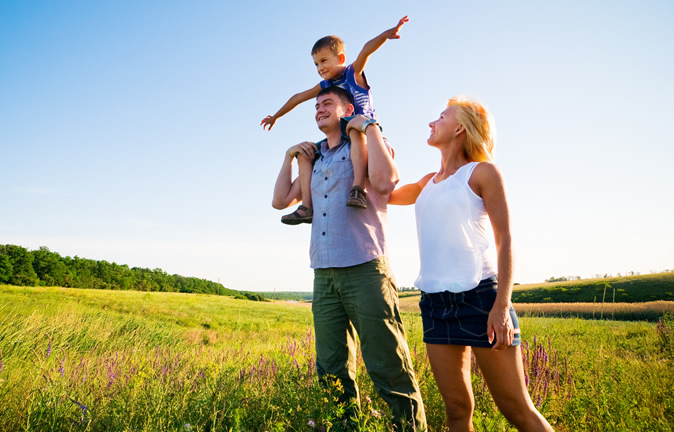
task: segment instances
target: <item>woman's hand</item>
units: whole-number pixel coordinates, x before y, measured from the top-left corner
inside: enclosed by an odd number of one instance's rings
[[[488,316],[488,339],[490,343],[493,343],[495,338],[496,342],[492,347],[493,350],[501,350],[511,346],[515,332],[510,314],[510,304],[505,307],[495,304]]]

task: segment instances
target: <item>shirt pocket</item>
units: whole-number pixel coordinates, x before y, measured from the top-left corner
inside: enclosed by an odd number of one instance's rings
[[[335,177],[340,179],[349,178],[353,178],[353,166],[349,155],[347,154],[338,156],[334,162],[332,168],[333,168],[332,173]]]

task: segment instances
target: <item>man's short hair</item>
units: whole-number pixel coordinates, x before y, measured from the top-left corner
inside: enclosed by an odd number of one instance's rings
[[[317,98],[323,95],[328,94],[333,94],[337,95],[340,100],[344,103],[354,105],[354,101],[350,92],[340,87],[334,86],[324,88],[319,91]]]
[[[322,49],[326,48],[336,55],[345,53],[345,49],[343,41],[337,36],[332,35],[330,36],[326,36],[318,40],[314,45],[311,52],[312,56]]]

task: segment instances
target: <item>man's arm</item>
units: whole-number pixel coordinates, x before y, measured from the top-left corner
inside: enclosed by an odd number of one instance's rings
[[[406,16],[400,20],[396,26],[385,31],[365,44],[357,58],[353,63],[353,68],[357,84],[363,88],[367,88],[367,84],[364,79],[362,73],[370,56],[382,46],[388,39],[399,39],[400,37],[398,33],[403,24],[409,21],[408,17]]]
[[[308,90],[295,94],[273,115],[269,115],[262,120],[260,124],[266,129],[270,130],[278,119],[293,109],[300,104],[316,97],[321,89],[320,83]]]
[[[368,176],[371,184],[376,191],[383,195],[388,195],[394,190],[395,186],[399,180],[399,175],[397,167],[393,159],[392,150],[385,144],[378,125],[370,123],[365,131],[368,155]],[[350,120],[347,126],[347,133],[351,133],[352,128],[360,132],[368,118],[362,115],[357,115],[354,119]]]
[[[272,207],[279,210],[287,208],[299,202],[301,195],[300,183],[298,178],[292,179],[292,164],[296,156],[299,157],[313,157],[315,152],[316,147],[314,143],[310,142],[304,142],[293,146],[286,151],[283,162],[274,187],[272,203]]]

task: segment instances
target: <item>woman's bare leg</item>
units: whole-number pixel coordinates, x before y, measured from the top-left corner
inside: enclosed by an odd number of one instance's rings
[[[552,427],[537,410],[532,402],[526,387],[523,368],[521,349],[517,346],[498,351],[485,348],[473,348],[474,354],[489,389],[496,404],[505,417],[520,431],[526,432],[553,431]]]
[[[470,357],[471,349],[465,346],[437,344],[426,344],[427,352],[435,380],[444,402],[446,413],[446,425],[450,431],[467,432],[473,431],[472,417],[474,408],[474,399],[471,384],[471,361]]]

